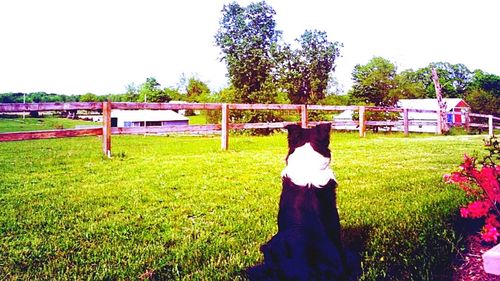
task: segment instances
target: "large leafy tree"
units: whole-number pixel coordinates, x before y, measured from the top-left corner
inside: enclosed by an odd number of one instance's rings
[[[126,101],[135,102],[139,100],[139,96],[137,87],[133,84],[135,83],[132,83],[126,86],[126,93],[124,94],[123,101]]]
[[[273,87],[273,81],[272,70],[274,66],[273,52],[276,48],[277,43],[281,33],[276,30],[276,23],[274,19],[275,10],[265,2],[253,3],[245,7],[240,6],[237,2],[224,5],[222,11],[223,15],[220,21],[220,27],[215,37],[216,44],[221,48],[222,59],[227,65],[229,79],[235,90],[235,94],[233,98],[233,102],[253,103],[266,103],[273,102],[275,98]]]
[[[206,102],[211,92],[207,84],[199,79],[193,76],[188,79],[186,87],[186,92],[187,100],[193,102]]]
[[[171,99],[169,95],[165,91],[160,88],[160,83],[153,77],[146,78],[146,82],[139,86],[138,93],[138,102],[169,102]]]
[[[470,84],[470,88],[473,89],[482,89],[486,91],[490,92],[494,95],[500,97],[500,76],[493,74],[487,73],[481,70],[475,70],[472,78],[472,82]]]
[[[427,92],[425,86],[421,80],[419,74],[411,69],[407,69],[396,75],[395,80],[395,84],[396,86],[392,93],[398,96],[401,100],[402,98],[409,99],[419,99],[427,97]]]
[[[285,45],[278,54],[279,70],[280,80],[282,88],[286,91],[291,102],[299,104],[313,104],[325,98],[328,85],[331,75],[335,68],[335,60],[339,57],[342,44],[338,42],[332,42],[328,41],[326,32],[314,30],[306,30],[302,36],[296,40],[300,47],[296,49],[292,49],[290,45]]]
[[[398,99],[397,91],[395,91],[397,86],[396,77],[396,73],[397,69],[395,64],[384,58],[380,57],[374,57],[365,65],[356,65],[352,73],[353,86],[349,93],[351,100],[357,103],[361,103],[378,106],[393,106],[397,103]]]
[[[95,102],[99,101],[99,97],[96,95],[92,93],[85,93],[87,94],[81,95],[79,101],[82,102]]]
[[[479,112],[485,114],[493,114],[499,116],[500,114],[500,76],[493,74],[486,73],[480,70],[476,70],[469,88],[469,91],[466,97],[466,100],[471,107],[473,112]]]
[[[454,98],[463,98],[465,95],[472,80],[473,74],[464,64],[453,64],[446,62],[432,62],[427,67],[417,70],[416,72],[419,77],[420,82],[423,84],[426,91],[426,96],[430,98],[435,97],[435,90],[431,74],[432,68],[435,68],[438,75],[440,84],[442,88],[443,97]]]
[[[181,79],[181,84],[184,86],[185,90],[184,100],[191,102],[210,102],[212,97],[211,98],[211,93],[209,88],[207,84],[196,77],[192,76],[187,79],[186,80],[183,75]],[[186,110],[184,115],[188,116],[195,115],[195,112],[192,110]],[[205,110],[202,114],[206,114]]]
[[[398,82],[397,69],[394,63],[382,57],[374,57],[365,65],[356,65],[352,73],[353,85],[352,89],[348,93],[351,101],[360,104],[380,106],[387,107],[396,105],[400,95],[400,89],[398,89]],[[387,112],[366,112],[366,120],[395,120],[399,118],[398,114]],[[371,126],[374,131],[378,131],[378,126]],[[352,118],[358,118],[357,114]]]

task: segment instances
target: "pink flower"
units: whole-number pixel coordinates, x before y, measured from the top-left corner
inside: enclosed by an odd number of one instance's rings
[[[466,207],[465,208],[461,208],[460,212],[462,217],[467,218],[467,217],[472,218],[479,218],[484,216],[488,213],[491,206],[491,205],[492,204],[487,201],[476,201],[472,203],[471,203]]]
[[[481,235],[482,239],[487,242],[492,242],[496,244],[497,242],[497,240],[500,235],[496,227],[494,227],[488,224],[486,224],[483,228]]]
[[[446,183],[460,183],[467,182],[468,180],[468,178],[460,173],[461,172],[454,172],[452,173],[443,175],[443,179],[445,182]]]
[[[461,217],[465,218],[469,217],[470,211],[466,208],[460,208],[460,213]]]
[[[490,225],[494,227],[500,227],[500,222],[494,214],[490,214],[485,220],[485,224]]]
[[[444,182],[448,184],[454,183],[451,181],[451,175],[449,174],[444,174],[443,177]]]
[[[493,167],[483,166],[481,170],[478,174],[474,175],[477,181],[480,186],[485,192],[489,199],[493,201],[500,201],[500,185],[497,176],[496,169]]]
[[[483,161],[479,161],[482,165],[476,165],[476,158],[464,154],[463,162],[460,166],[458,171],[443,175],[444,182],[455,184],[466,193],[467,198],[477,200],[460,209],[460,215],[465,218],[471,218],[476,219],[485,217],[485,224],[481,232],[482,239],[487,242],[492,242],[497,243],[500,236],[500,213],[498,207],[500,203],[500,167],[493,162],[499,159],[499,151],[500,145],[496,138],[494,142],[492,139],[489,145],[493,147],[488,149],[490,155],[484,156]]]

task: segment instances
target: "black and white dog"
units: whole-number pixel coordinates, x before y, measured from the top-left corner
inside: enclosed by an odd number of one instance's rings
[[[279,204],[278,223],[278,233],[274,235],[270,241],[261,247],[264,257],[263,263],[247,270],[250,280],[349,280],[350,273],[341,241],[339,216],[336,206],[336,194],[335,190],[337,183],[333,172],[330,168],[331,153],[328,147],[330,138],[330,124],[321,124],[313,128],[304,129],[297,125],[287,126],[289,151],[286,160],[286,166],[282,173],[282,191]]]

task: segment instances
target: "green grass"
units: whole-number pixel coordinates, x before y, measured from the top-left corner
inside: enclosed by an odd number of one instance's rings
[[[189,120],[189,124],[192,125],[203,125],[208,123],[206,119],[206,115],[204,114],[197,114],[199,115],[188,116]]]
[[[102,158],[99,137],[89,137],[0,143],[0,276],[7,280],[61,279],[139,279],[145,272],[153,272],[153,277],[160,280],[241,280],[243,269],[263,260],[258,248],[277,232],[276,217],[281,186],[280,175],[286,153],[286,135],[278,134],[268,137],[231,136],[229,151],[221,151],[219,137],[176,137],[112,136],[113,159]],[[449,267],[457,239],[452,223],[464,196],[456,189],[442,183],[442,175],[456,168],[464,152],[480,151],[482,142],[480,136],[425,136],[413,134],[409,139],[398,135],[370,135],[362,140],[355,134],[333,132],[332,137],[333,168],[339,181],[338,202],[345,243],[357,249],[362,254],[363,280],[437,280]]]
[[[0,133],[3,132],[29,131],[42,130],[69,129],[75,128],[75,126],[80,125],[89,125],[100,126],[100,123],[79,120],[75,120],[63,118],[49,117],[44,117],[36,118],[26,117],[24,120],[21,116],[17,118],[0,118]]]

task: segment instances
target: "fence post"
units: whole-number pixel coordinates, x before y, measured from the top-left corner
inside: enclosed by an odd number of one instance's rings
[[[221,127],[221,149],[223,150],[227,150],[228,148],[228,132],[229,108],[228,104],[225,103],[221,105],[222,114]]]
[[[302,128],[307,128],[308,124],[308,118],[307,105],[303,104],[305,105],[301,105],[301,110],[300,108],[301,116],[301,124]]]
[[[404,131],[404,136],[407,137],[409,136],[409,115],[408,108],[404,108],[403,111],[403,115],[404,121],[403,119]]]
[[[111,102],[108,100],[107,102],[103,102],[102,107],[103,116],[102,141],[102,147],[104,155],[105,155],[109,158],[111,158]]]
[[[364,137],[366,136],[366,132],[365,115],[365,106],[359,106],[359,131],[360,137]]]
[[[467,132],[470,132],[470,119],[469,110],[465,110],[464,115],[464,127]]]
[[[493,115],[489,115],[488,118],[489,135],[489,137],[493,137],[494,135],[493,117]]]

